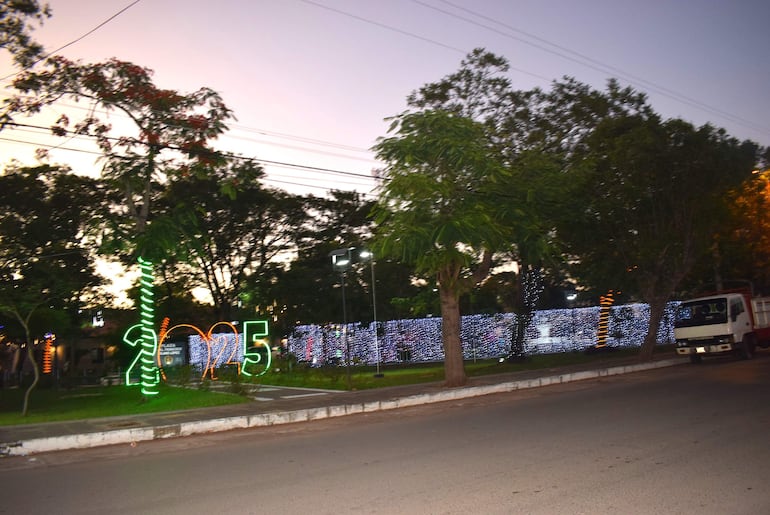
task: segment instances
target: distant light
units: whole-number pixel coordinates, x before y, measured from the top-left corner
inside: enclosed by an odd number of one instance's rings
[[[92,327],[103,327],[105,323],[103,318],[101,314],[97,314],[92,317]]]

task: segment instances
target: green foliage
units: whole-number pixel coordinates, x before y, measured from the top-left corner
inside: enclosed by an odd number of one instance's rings
[[[770,220],[767,215],[770,210],[770,170],[759,170],[728,194],[729,212],[727,216],[727,223],[716,236],[710,253],[698,263],[700,273],[687,285],[693,290],[699,292],[720,287],[720,283],[726,288],[730,281],[742,280],[751,282],[756,293],[770,294]]]
[[[9,51],[13,56],[16,64],[23,67],[28,67],[38,60],[43,52],[43,47],[33,39],[31,34],[34,29],[34,25],[43,23],[44,19],[50,16],[50,8],[36,0],[14,0],[0,2],[0,47]]]
[[[697,128],[681,120],[660,121],[657,117],[647,118],[633,116],[608,119],[599,124],[593,134],[585,140],[586,146],[576,162],[579,173],[574,198],[581,202],[572,206],[573,217],[561,231],[575,254],[581,258],[577,272],[593,284],[630,291],[651,305],[650,327],[642,350],[646,357],[651,356],[663,306],[698,261],[710,258],[714,235],[726,221],[726,202],[728,190],[749,176],[756,158],[756,147],[748,142],[741,143],[709,125]]]
[[[499,178],[501,171],[500,163],[493,155],[483,127],[472,120],[440,111],[429,111],[400,115],[395,122],[396,136],[379,140],[375,148],[378,158],[388,163],[387,179],[373,213],[377,228],[379,253],[415,265],[416,272],[434,275],[446,265],[470,266],[481,249],[499,246],[502,234],[493,217],[494,209],[481,192],[486,184]]]
[[[695,128],[679,119],[662,122],[657,119],[619,118],[605,121],[587,141],[588,151],[582,156],[580,173],[574,198],[581,200],[582,205],[573,205],[571,211],[574,215],[565,228],[571,247],[582,259],[581,271],[593,283],[605,288],[621,288],[639,294],[648,302],[657,297],[670,295],[698,260],[710,254],[714,234],[725,221],[727,192],[750,174],[755,159],[755,148],[732,139],[709,126]]]
[[[123,112],[133,121],[136,130],[126,135],[116,135],[109,123],[94,116],[91,109],[86,116],[73,122],[66,116],[61,116],[51,129],[56,136],[67,136],[74,133],[94,137],[102,152],[104,160],[104,177],[115,192],[122,197],[126,209],[113,212],[110,231],[103,234],[111,249],[132,248],[138,254],[158,262],[176,242],[173,220],[156,216],[151,220],[155,227],[148,229],[151,218],[151,204],[170,178],[187,175],[207,175],[210,166],[219,162],[222,157],[209,146],[210,141],[223,133],[232,114],[217,93],[205,87],[187,94],[157,87],[152,81],[152,71],[132,63],[113,59],[93,65],[70,61],[62,57],[52,57],[41,67],[21,73],[14,81],[14,87],[22,93],[6,100],[4,116],[10,119],[16,115],[35,115],[44,106],[66,98],[79,102],[85,100],[106,110]]]
[[[211,167],[207,176],[177,177],[171,181],[156,205],[159,215],[170,223],[174,241],[165,266],[166,278],[189,287],[205,287],[214,301],[217,319],[226,320],[233,319],[236,306],[245,300],[251,303],[248,307],[272,305],[272,299],[266,298],[265,292],[274,269],[276,258],[292,249],[298,232],[308,218],[300,198],[276,190],[263,187],[259,181],[265,173],[256,162],[240,159],[228,159],[224,163]],[[232,187],[222,188],[226,183]]]
[[[395,118],[392,129],[396,134],[389,138],[380,139],[374,149],[379,159],[387,163],[385,178],[373,215],[377,226],[375,251],[378,256],[392,257],[398,261],[413,265],[416,272],[435,279],[438,285],[441,304],[447,384],[455,386],[465,382],[459,338],[459,296],[469,290],[486,275],[491,264],[491,252],[502,245],[504,232],[494,218],[495,206],[484,193],[486,186],[498,179],[503,170],[498,156],[494,153],[484,128],[479,122],[445,111],[437,110],[403,114]]]
[[[275,306],[279,320],[274,326],[275,332],[286,334],[298,323],[324,323],[342,321],[341,276],[332,270],[329,252],[343,248],[354,247],[358,249],[369,248],[373,223],[367,216],[373,204],[357,193],[334,191],[329,198],[304,197],[300,206],[304,218],[292,233],[292,244],[296,245],[297,258],[287,266],[267,269],[264,278],[252,275],[248,283],[248,292],[253,294],[250,305]],[[410,295],[413,290],[410,281],[412,270],[408,267],[375,254],[377,311],[379,319],[385,319],[395,314],[385,300],[397,295]],[[372,319],[371,262],[356,264],[346,272],[345,290],[348,320],[367,322]]]
[[[92,179],[71,176],[68,170],[49,166],[30,168],[8,168],[0,177],[0,270],[4,271],[0,276],[0,312],[5,314],[9,332],[22,341],[29,342],[50,331],[63,335],[69,334],[75,325],[73,315],[82,305],[82,298],[101,283],[94,271],[92,257],[85,246],[92,212],[100,203],[100,195]]]

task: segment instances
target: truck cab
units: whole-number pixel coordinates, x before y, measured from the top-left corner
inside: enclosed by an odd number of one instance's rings
[[[676,350],[679,355],[688,355],[693,363],[699,363],[703,356],[714,355],[736,352],[746,359],[750,359],[753,355],[757,340],[751,297],[740,293],[728,293],[699,298],[683,302],[678,307],[674,324],[674,333],[676,341]]]

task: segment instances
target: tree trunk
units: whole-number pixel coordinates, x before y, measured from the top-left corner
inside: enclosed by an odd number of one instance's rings
[[[640,361],[649,361],[652,359],[657,342],[657,335],[662,317],[666,306],[667,298],[655,298],[649,303],[650,307],[650,316],[647,334],[641,347],[639,357]]]
[[[24,397],[22,411],[22,416],[26,417],[28,413],[30,395],[37,385],[39,381],[40,377],[39,367],[38,366],[34,354],[34,346],[30,336],[30,332],[25,323],[25,329],[27,340],[28,357],[32,365],[33,369],[34,377],[33,381],[26,391]]]
[[[464,385],[467,379],[465,374],[460,333],[460,314],[458,293],[449,288],[439,285],[439,292],[441,305],[442,323],[442,337],[444,349],[444,355],[445,385],[449,387],[456,387]]]

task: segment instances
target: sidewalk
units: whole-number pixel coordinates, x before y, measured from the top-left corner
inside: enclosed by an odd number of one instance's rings
[[[470,378],[468,384],[461,388],[444,388],[441,383],[431,383],[357,391],[326,392],[322,395],[300,395],[263,402],[255,401],[233,405],[181,411],[18,426],[0,426],[0,456],[22,456],[50,451],[79,449],[230,430],[309,421],[354,414],[393,409],[584,380],[683,364],[688,361],[666,353],[650,362],[639,363],[635,358],[608,358],[594,363]]]

